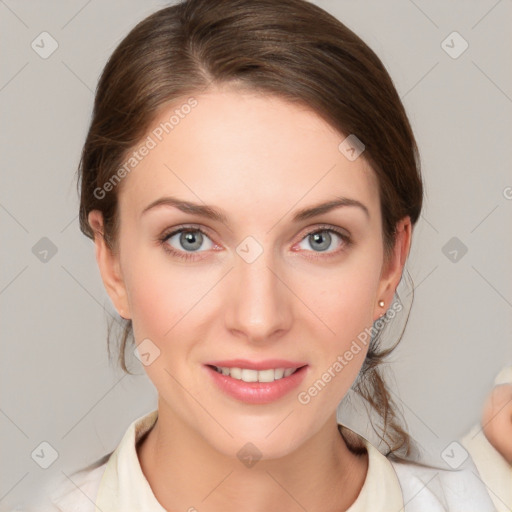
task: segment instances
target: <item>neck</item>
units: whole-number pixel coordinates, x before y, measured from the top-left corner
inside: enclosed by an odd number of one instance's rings
[[[137,446],[137,450],[142,470],[148,481],[157,500],[167,510],[195,510],[212,512],[223,511],[271,512],[284,509],[294,511],[322,512],[345,510],[356,500],[365,480],[368,466],[368,454],[358,455],[351,452],[339,432],[335,414],[324,424],[322,428],[297,449],[283,457],[269,460],[262,459],[248,468],[238,460],[220,453],[173,415],[160,401],[158,421],[153,428]]]

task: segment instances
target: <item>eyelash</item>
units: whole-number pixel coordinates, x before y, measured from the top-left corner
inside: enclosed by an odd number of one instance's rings
[[[198,232],[210,238],[206,232],[200,228],[195,226],[183,226],[170,232],[164,233],[158,240],[164,251],[172,256],[175,256],[187,261],[197,260],[195,253],[191,252],[178,251],[171,247],[167,242],[168,239],[177,234],[183,232]],[[329,225],[322,225],[314,230],[307,233],[300,241],[300,242],[309,236],[313,234],[325,232],[333,232],[339,236],[343,241],[343,244],[341,248],[333,252],[325,253],[317,253],[318,255],[309,257],[313,259],[323,259],[336,256],[342,252],[346,251],[354,243],[348,235],[337,229]]]

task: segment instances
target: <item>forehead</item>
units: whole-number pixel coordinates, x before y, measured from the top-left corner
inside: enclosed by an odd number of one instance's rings
[[[124,179],[119,195],[121,209],[139,213],[151,202],[167,194],[181,197],[192,201],[218,205],[225,210],[246,207],[246,212],[277,209],[281,212],[295,205],[304,206],[340,195],[362,201],[371,212],[379,208],[377,177],[362,157],[350,162],[338,148],[346,136],[338,132],[312,110],[274,96],[224,88],[193,96],[193,102],[187,96],[162,110],[155,119],[142,142],[134,150],[144,145],[148,148]]]

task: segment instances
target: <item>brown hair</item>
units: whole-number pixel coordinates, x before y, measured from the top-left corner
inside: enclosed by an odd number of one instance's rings
[[[415,225],[421,212],[423,193],[418,150],[406,113],[391,79],[379,58],[360,38],[338,20],[317,6],[304,0],[187,0],[155,12],[135,26],[115,50],[106,64],[97,87],[91,124],[83,149],[78,172],[81,190],[80,227],[85,236],[95,238],[87,217],[91,210],[100,210],[104,218],[104,238],[114,252],[118,227],[117,196],[120,187],[104,187],[124,162],[127,154],[146,134],[156,116],[171,103],[189,95],[206,91],[210,84],[232,84],[308,106],[342,134],[355,134],[365,145],[364,157],[378,177],[383,224],[383,241],[386,259],[394,245],[396,224],[407,215]],[[372,341],[364,364],[354,388],[378,413],[383,422],[382,436],[389,448],[388,454],[400,461],[399,452],[409,457],[413,449],[411,438],[399,424],[396,407],[377,366],[397,345],[380,351],[378,335]],[[126,344],[133,335],[131,321],[126,320],[121,340],[118,360],[123,370],[129,373],[125,363]],[[344,430],[346,439],[350,439],[350,432]]]

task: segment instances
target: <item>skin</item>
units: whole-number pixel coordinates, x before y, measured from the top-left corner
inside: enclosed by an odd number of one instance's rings
[[[503,384],[495,387],[489,395],[484,405],[482,417],[483,432],[491,444],[503,457],[508,463],[512,465],[512,384]]]
[[[354,339],[389,308],[410,248],[412,226],[408,216],[398,224],[398,233],[391,259],[384,261],[380,207],[376,175],[361,156],[351,163],[337,148],[344,137],[312,111],[275,97],[224,87],[196,96],[198,104],[124,179],[119,194],[120,227],[117,251],[110,251],[103,241],[101,212],[93,210],[88,219],[95,232],[96,256],[105,287],[120,316],[132,319],[136,344],[148,337],[161,352],[145,370],[158,391],[159,420],[137,449],[141,467],[158,501],[168,510],[232,511],[323,510],[346,510],[358,496],[367,473],[368,458],[351,453],[337,430],[336,408],[359,373],[367,351],[367,345],[306,405],[299,404],[296,393],[309,387],[348,349]],[[271,404],[246,404],[228,396],[213,385],[203,365],[209,361],[239,357],[255,360],[282,358],[307,362],[307,374],[301,387]],[[198,252],[180,244],[179,233],[166,242],[177,250],[195,255],[194,262],[167,255],[157,237],[183,224],[192,224],[208,232]],[[140,214],[150,203],[166,195],[215,206],[227,215],[227,223],[207,219],[164,205]],[[291,219],[297,210],[339,197],[355,198],[368,208],[369,218],[360,207],[345,206],[296,224]],[[349,233],[354,244],[346,245],[334,232],[328,249],[318,250],[310,234],[323,230],[323,222]],[[235,250],[248,235],[256,238],[264,252],[250,265]],[[262,458],[250,469],[240,462],[236,452],[249,441],[262,453]],[[156,118],[154,127],[167,118],[179,101]]]

